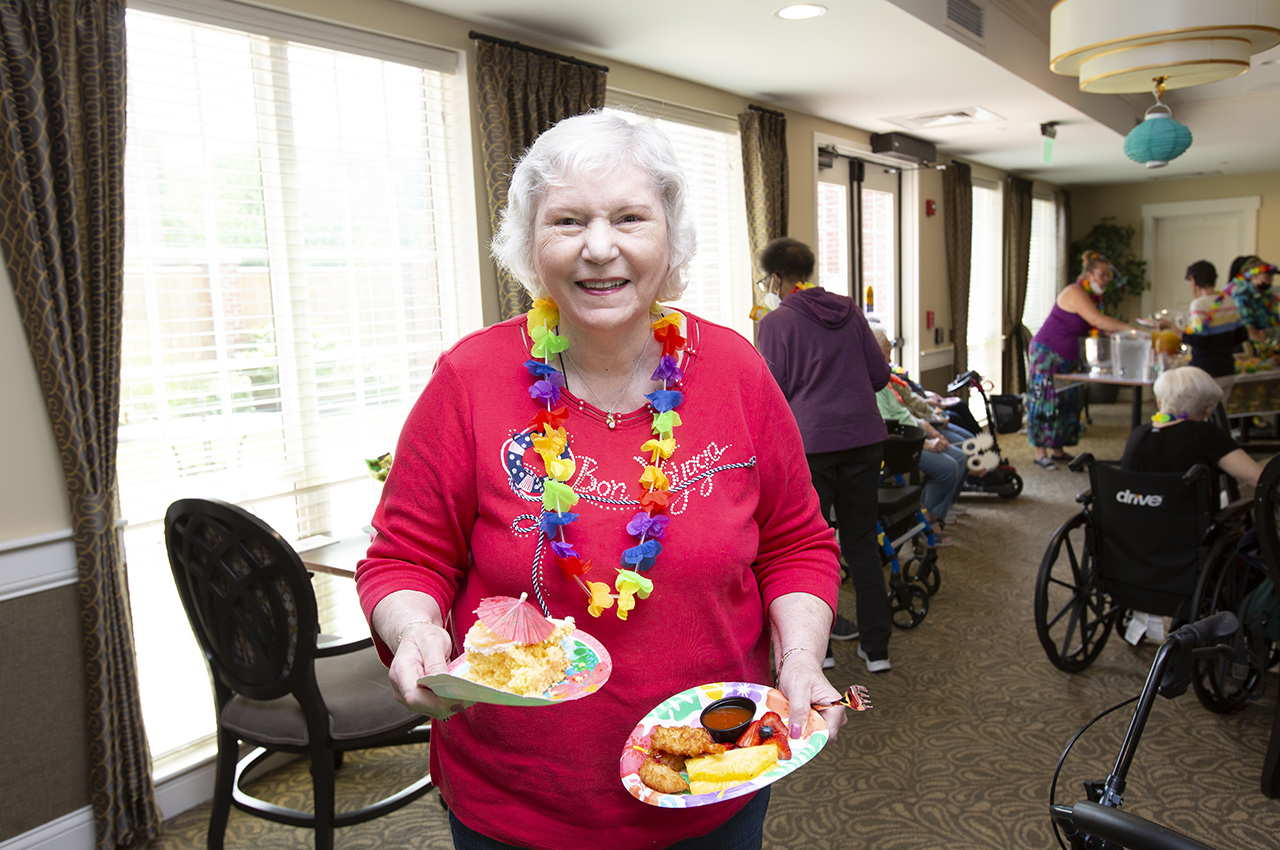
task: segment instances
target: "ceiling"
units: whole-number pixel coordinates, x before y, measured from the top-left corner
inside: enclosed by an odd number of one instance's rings
[[[403,0],[466,21],[488,34],[568,54],[638,66],[742,95],[758,105],[799,111],[870,132],[903,132],[935,143],[942,161],[950,155],[1058,185],[1121,183],[1280,170],[1280,46],[1253,58],[1253,68],[1236,79],[1166,93],[1164,100],[1195,137],[1191,149],[1162,169],[1148,169],[1123,155],[1123,138],[1155,100],[1149,95],[1102,95],[1079,93],[1077,80],[1049,72],[1049,16],[1054,0],[826,0],[828,14],[808,21],[783,21],[774,14],[787,0],[647,0],[641,3],[602,3],[598,0]],[[921,126],[913,117],[972,113],[976,107],[998,116],[990,122]],[[948,4],[955,10],[980,8],[982,37],[948,20]],[[1058,122],[1051,163],[1045,164],[1040,124]]]

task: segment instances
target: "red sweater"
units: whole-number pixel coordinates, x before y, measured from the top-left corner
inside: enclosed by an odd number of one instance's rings
[[[373,523],[378,533],[356,576],[366,616],[387,593],[406,588],[428,592],[450,616],[455,648],[476,618],[474,611],[482,597],[540,591],[554,617],[574,616],[579,627],[600,640],[612,655],[613,676],[598,693],[573,702],[533,709],[476,705],[433,730],[430,770],[452,812],[470,827],[503,842],[534,848],[651,848],[705,833],[729,819],[749,797],[689,810],[658,809],[633,799],[620,782],[619,761],[627,736],[641,718],[666,697],[696,684],[718,681],[768,681],[770,665],[767,605],[790,591],[814,594],[835,608],[839,584],[837,549],[819,510],[797,426],[779,389],[753,346],[736,333],[686,314],[686,358],[677,452],[662,467],[671,480],[670,526],[655,566],[645,574],[656,587],[622,622],[611,609],[597,619],[588,616],[585,594],[559,572],[546,545],[536,559],[540,494],[536,456],[518,446],[538,405],[527,393],[532,379],[522,363],[530,356],[521,318],[471,333],[443,355],[404,427]],[[622,417],[611,432],[600,410],[566,393],[571,415],[566,425],[577,470],[570,483],[581,498],[567,536],[594,566],[585,578],[611,584],[623,549],[636,543],[624,526],[635,512],[652,416],[647,407]]]

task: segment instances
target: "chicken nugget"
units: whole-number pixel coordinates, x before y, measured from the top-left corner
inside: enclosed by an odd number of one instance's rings
[[[639,777],[646,786],[661,793],[676,794],[687,792],[689,788],[688,783],[674,770],[661,762],[646,758],[641,764],[638,770]]]
[[[651,733],[651,748],[683,756],[693,756],[724,753],[725,749],[724,745],[713,742],[707,730],[701,727],[665,726],[656,726]]]

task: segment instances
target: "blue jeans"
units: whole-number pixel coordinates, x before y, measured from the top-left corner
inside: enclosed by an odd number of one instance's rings
[[[959,458],[953,456],[951,448],[939,454],[926,449],[921,454],[920,469],[925,477],[922,499],[923,506],[934,517],[944,521],[953,499],[963,483],[966,472],[962,451],[956,450]]]
[[[763,825],[771,790],[767,787],[760,791],[736,814],[723,824],[706,835],[688,839],[669,846],[669,850],[761,850],[763,841]],[[450,810],[449,817],[455,850],[522,850],[517,846],[498,842],[470,829],[459,821]],[[601,836],[601,846],[608,846],[607,836]]]

